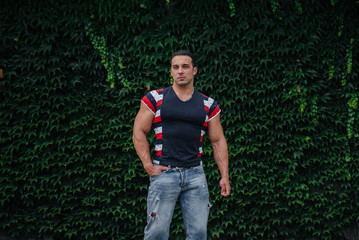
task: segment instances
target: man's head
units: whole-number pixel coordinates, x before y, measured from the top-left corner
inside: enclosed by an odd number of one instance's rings
[[[181,50],[174,53],[171,60],[171,74],[173,78],[174,82],[174,85],[179,86],[193,86],[193,79],[197,72],[197,67],[195,67],[194,59],[193,54],[186,50]]]

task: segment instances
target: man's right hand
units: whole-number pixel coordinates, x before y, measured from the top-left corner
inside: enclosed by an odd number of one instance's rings
[[[152,176],[157,175],[163,173],[161,172],[167,170],[167,167],[163,166],[159,166],[151,164],[152,165],[149,165],[144,167],[149,176]]]

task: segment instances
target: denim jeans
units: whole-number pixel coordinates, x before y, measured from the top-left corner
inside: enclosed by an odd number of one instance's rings
[[[202,165],[195,167],[182,169],[170,168],[158,175],[150,176],[150,184],[148,192],[147,205],[147,225],[145,229],[145,240],[168,240],[170,225],[177,200],[179,200],[181,210],[184,221],[184,225],[187,240],[204,240],[207,236],[207,224],[210,205],[209,202],[209,195],[207,182]]]

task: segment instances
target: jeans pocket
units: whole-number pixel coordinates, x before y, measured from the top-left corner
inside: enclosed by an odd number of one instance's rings
[[[165,170],[163,171],[159,174],[154,175],[150,176],[150,181],[152,181],[162,176],[168,172]]]
[[[203,174],[204,173],[204,169],[202,165],[195,167],[193,167],[194,172],[199,174]]]

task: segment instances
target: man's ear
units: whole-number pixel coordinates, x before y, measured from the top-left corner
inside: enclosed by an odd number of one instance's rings
[[[195,76],[197,73],[197,69],[198,71],[197,67],[194,67],[194,71],[193,69],[194,73]]]

